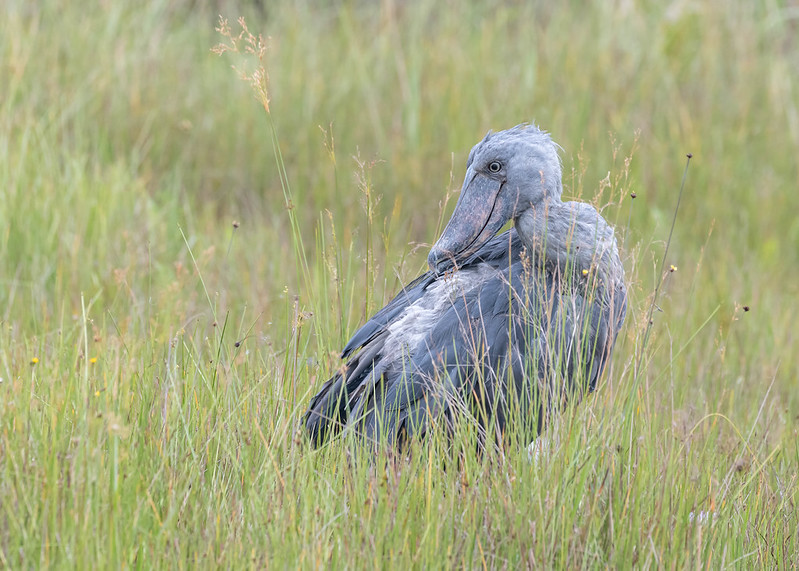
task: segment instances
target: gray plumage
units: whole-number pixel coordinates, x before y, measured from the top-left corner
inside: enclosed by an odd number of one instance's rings
[[[463,414],[476,419],[482,433],[504,434],[511,423],[530,438],[540,432],[546,416],[558,409],[567,398],[578,397],[594,388],[607,363],[626,312],[626,286],[613,230],[592,206],[578,202],[561,202],[561,168],[556,145],[547,134],[533,126],[523,125],[487,136],[470,151],[462,192],[449,223],[427,257],[430,270],[411,283],[357,331],[341,353],[346,363],[313,398],[303,421],[313,443],[318,445],[348,426],[369,440],[399,444],[410,436],[421,437],[435,427],[448,428]],[[502,225],[513,219],[515,228],[496,236]]]

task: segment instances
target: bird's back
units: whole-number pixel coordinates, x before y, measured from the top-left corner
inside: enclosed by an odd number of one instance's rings
[[[514,228],[490,240],[456,271],[436,276],[431,271],[417,278],[356,332],[341,354],[348,361],[312,398],[304,423],[313,443],[319,444],[348,425],[368,440],[395,444],[411,435],[422,436],[433,426],[451,426],[457,417],[474,418],[482,431],[503,433],[511,417],[515,427],[531,436],[540,430],[547,411],[568,395],[592,390],[605,365],[626,310],[626,294],[622,284],[605,284],[589,275],[570,275],[537,262],[526,249]]]

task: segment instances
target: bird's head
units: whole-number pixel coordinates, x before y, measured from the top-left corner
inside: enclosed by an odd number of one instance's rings
[[[489,134],[472,149],[467,162],[467,169],[461,192],[452,216],[442,234],[429,252],[428,263],[431,270],[440,273],[465,261],[498,232],[508,221],[517,219],[522,213],[552,198],[559,201],[562,189],[561,180],[561,166],[556,145],[547,133],[529,125],[520,125],[508,130]]]

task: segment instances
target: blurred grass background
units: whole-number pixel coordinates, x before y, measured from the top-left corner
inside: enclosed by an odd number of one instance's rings
[[[396,564],[483,566],[789,566],[796,563],[799,410],[795,322],[799,279],[799,6],[790,2],[400,2],[97,2],[87,3],[6,1],[0,32],[0,566],[369,565],[395,559]],[[595,201],[618,229],[632,288],[631,308],[606,387],[570,416],[560,445],[543,467],[529,464],[524,450],[497,465],[469,455],[461,471],[445,469],[424,453],[389,473],[349,459],[345,443],[309,454],[295,428],[309,396],[338,364],[336,353],[360,322],[424,268],[425,251],[453,206],[468,151],[487,132],[524,121],[537,122],[563,146],[565,195]],[[253,66],[248,59],[212,54],[219,14],[267,36],[270,116],[229,66]],[[687,153],[694,153],[668,262],[678,267],[667,279],[639,383],[632,373]],[[289,211],[271,139],[276,134],[292,197]]]

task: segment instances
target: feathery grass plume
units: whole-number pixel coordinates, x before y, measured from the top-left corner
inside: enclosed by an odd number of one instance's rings
[[[240,30],[235,36],[228,21],[220,15],[216,31],[227,40],[215,45],[211,51],[218,55],[229,53],[241,56],[252,56],[258,61],[251,69],[247,69],[247,63],[232,66],[242,80],[248,83],[267,114],[270,114],[269,101],[268,76],[265,59],[268,46],[261,35],[255,36],[249,30],[244,17],[239,17],[238,22]]]

